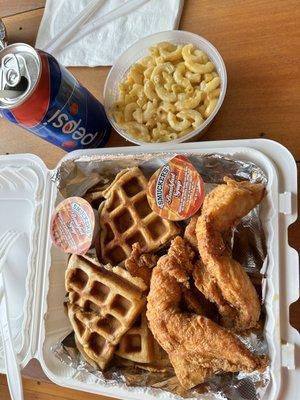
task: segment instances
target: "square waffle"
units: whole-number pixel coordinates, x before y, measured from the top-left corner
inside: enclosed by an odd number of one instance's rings
[[[103,337],[101,332],[98,333],[97,324],[99,317],[96,313],[90,312],[86,312],[81,308],[69,302],[67,304],[68,316],[75,333],[75,341],[80,352],[87,361],[95,367],[95,362],[103,370],[107,364],[111,359],[115,351],[115,346],[110,343]]]
[[[147,252],[156,251],[168,243],[173,238],[180,233],[180,228],[173,222],[163,219],[152,211],[148,203],[147,196],[148,181],[138,167],[134,167],[120,172],[112,183],[103,193],[106,200],[99,206],[100,222],[100,257],[103,262],[115,265],[122,263],[130,256],[133,243],[139,243],[142,252]]]
[[[132,325],[135,320],[141,312],[145,305],[146,299],[143,293],[147,288],[140,278],[132,277],[129,272],[119,267],[101,266],[91,259],[82,256],[72,255],[69,260],[68,266],[65,277],[65,283],[69,299],[69,317],[77,338],[87,356],[94,360],[103,369],[112,357],[115,348],[122,336]]]
[[[149,363],[155,361],[156,357],[157,349],[158,344],[156,344],[155,340],[148,326],[145,310],[138,318],[134,324],[122,337],[117,347],[116,354],[121,357],[135,362],[144,363]]]

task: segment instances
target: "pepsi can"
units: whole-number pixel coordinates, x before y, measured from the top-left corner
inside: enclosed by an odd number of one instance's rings
[[[8,120],[23,127],[51,143],[67,151],[104,146],[110,136],[111,127],[105,113],[103,105],[85,88],[81,85],[69,71],[57,62],[55,58],[47,53],[36,49],[26,44],[14,44],[6,47],[0,51],[0,114]]]

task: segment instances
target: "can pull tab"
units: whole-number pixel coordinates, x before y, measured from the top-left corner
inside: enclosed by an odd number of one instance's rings
[[[11,99],[13,100],[23,95],[28,87],[28,79],[22,76],[20,62],[22,60],[20,56],[20,60],[13,54],[9,53],[2,58],[0,69],[0,98]]]
[[[8,54],[3,57],[1,65],[2,79],[1,85],[1,89],[5,89],[6,84],[10,87],[15,87],[20,82],[21,78],[21,73],[18,59],[17,58],[14,54]]]

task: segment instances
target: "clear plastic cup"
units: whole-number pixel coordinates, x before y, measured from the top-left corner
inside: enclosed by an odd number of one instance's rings
[[[124,78],[129,71],[130,67],[136,62],[149,54],[148,49],[162,41],[167,41],[176,44],[184,44],[191,43],[197,48],[204,51],[208,55],[209,59],[213,62],[221,79],[221,92],[216,107],[210,116],[196,129],[184,136],[168,142],[169,143],[177,143],[194,140],[202,135],[215,117],[219,110],[224,100],[227,86],[227,75],[225,65],[221,56],[215,47],[208,41],[202,37],[191,32],[175,30],[157,33],[139,40],[130,47],[120,56],[111,69],[105,83],[104,92],[104,105],[109,121],[117,132],[127,140],[138,145],[143,145],[147,142],[145,142],[133,137],[117,124],[110,112],[112,106],[118,99],[118,85]],[[154,145],[162,146],[162,143],[151,143]]]

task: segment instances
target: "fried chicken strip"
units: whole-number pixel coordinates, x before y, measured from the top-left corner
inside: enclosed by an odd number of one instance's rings
[[[231,257],[231,253],[226,244],[226,238],[228,231],[238,223],[242,217],[248,214],[263,198],[265,190],[263,184],[253,184],[249,182],[237,182],[229,178],[224,178],[225,184],[220,185],[207,195],[204,201],[201,214],[197,221],[196,228],[196,233],[199,251],[204,265],[198,264],[194,272],[195,286],[210,300],[215,302],[222,317],[223,325],[230,328],[241,331],[255,327],[259,319],[260,313],[260,305],[257,293],[247,274],[241,265]]]
[[[132,250],[131,254],[129,258],[125,260],[125,268],[130,272],[132,276],[137,277],[141,277],[149,289],[150,283],[152,271],[153,267],[157,264],[158,256],[154,254],[150,253],[142,253],[139,243],[134,243],[132,246]],[[184,288],[183,299],[186,308],[190,311],[192,311],[198,314],[204,314],[204,310],[202,306],[194,292],[190,289]]]
[[[132,246],[132,251],[129,258],[125,260],[124,267],[129,271],[132,276],[142,278],[148,288],[150,285],[150,281],[152,272],[152,268],[156,265],[158,258],[155,254],[149,253],[142,253],[139,243],[134,243]]]
[[[187,389],[203,382],[212,374],[222,371],[252,371],[265,365],[265,359],[254,355],[247,349],[235,335],[203,316],[192,313],[183,313],[180,308],[180,304],[183,294],[183,288],[189,288],[189,279],[194,267],[192,263],[193,252],[181,237],[176,237],[173,241],[167,255],[160,258],[157,265],[153,270],[147,307],[147,316],[150,328],[155,338],[168,354],[177,376],[182,386]]]
[[[199,215],[198,213],[191,218],[189,223],[188,224],[185,229],[184,236],[184,237],[189,244],[192,248],[193,250],[197,250],[198,248],[198,244],[196,234],[196,226]]]

